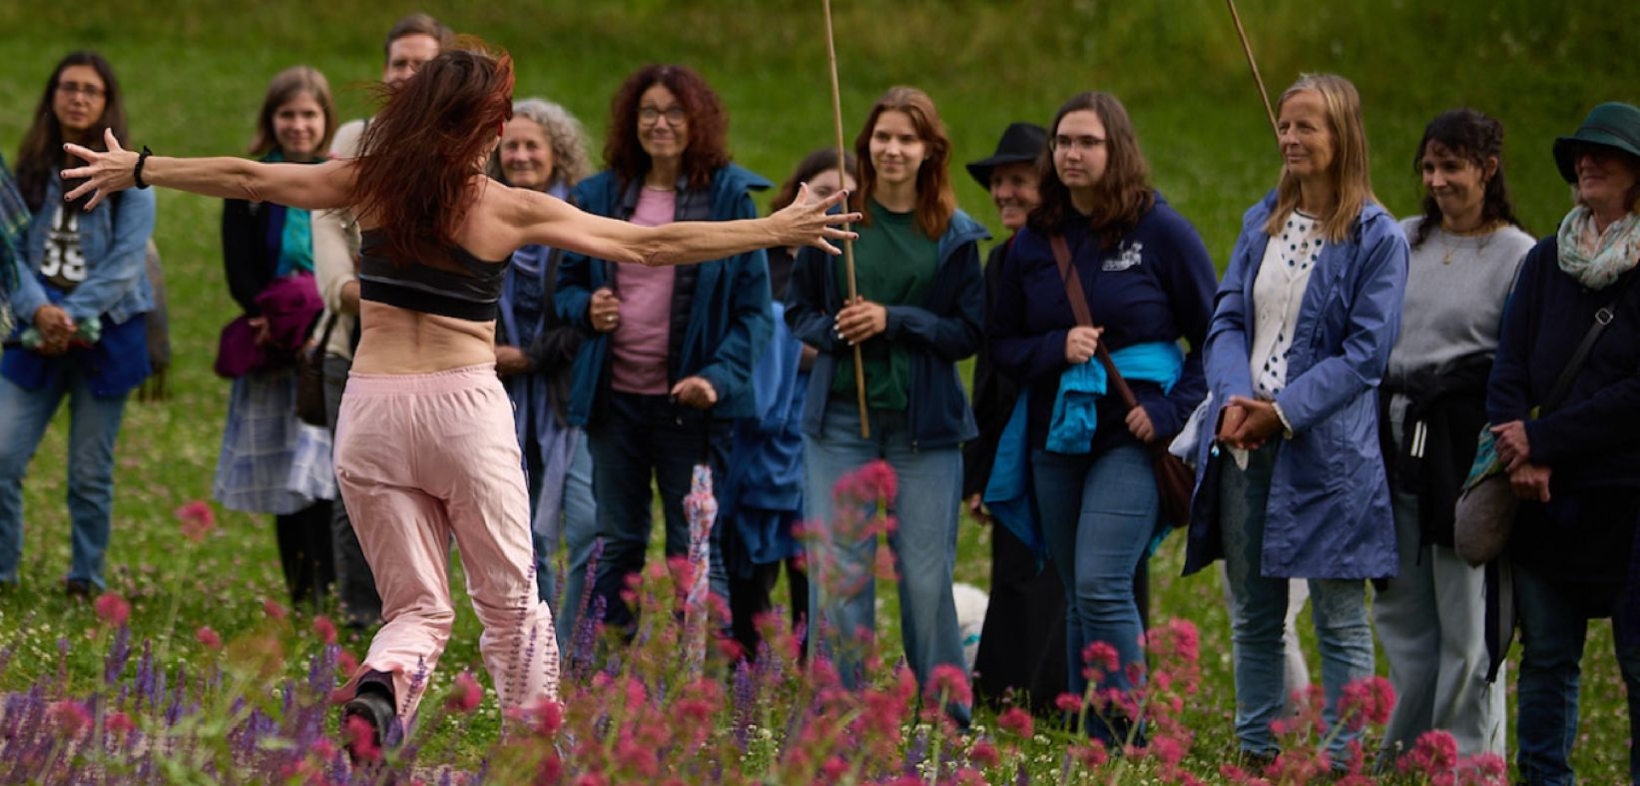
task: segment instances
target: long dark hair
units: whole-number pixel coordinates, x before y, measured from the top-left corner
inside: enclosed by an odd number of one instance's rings
[[[770,204],[770,212],[776,212],[790,205],[795,201],[800,186],[825,172],[838,170],[837,148],[827,147],[815,150],[802,159],[788,179],[781,184]],[[857,170],[857,159],[853,153],[845,151],[845,159],[843,167],[852,178]]]
[[[864,215],[862,226],[871,226],[870,213],[866,208],[875,191],[877,172],[871,160],[870,143],[880,116],[887,111],[897,111],[906,114],[926,148],[927,156],[918,169],[916,177],[915,225],[928,238],[937,240],[945,233],[957,208],[955,195],[948,172],[952,146],[932,100],[925,92],[913,87],[900,86],[892,88],[876,101],[855,141],[855,153],[858,160],[857,189],[850,197],[850,208]]]
[[[1062,120],[1073,111],[1091,111],[1097,115],[1106,132],[1107,163],[1104,173],[1094,185],[1094,205],[1091,218],[1091,229],[1099,237],[1102,248],[1114,246],[1154,205],[1154,192],[1150,183],[1148,165],[1140,149],[1135,131],[1125,108],[1117,98],[1109,93],[1090,91],[1073,96],[1060,107],[1049,127],[1049,142],[1056,136]],[[1053,146],[1049,144],[1038,159],[1040,204],[1028,217],[1028,227],[1045,236],[1059,233],[1064,221],[1075,212],[1068,187],[1061,181],[1053,162]]]
[[[509,54],[490,55],[478,40],[463,40],[462,48],[443,52],[398,86],[380,86],[388,99],[362,137],[351,201],[388,231],[387,252],[395,260],[429,259],[451,243],[477,193],[469,187],[472,176],[480,173],[481,159],[494,146],[504,123],[512,117],[513,66]]]
[[[1523,229],[1517,217],[1506,187],[1502,154],[1504,138],[1504,128],[1501,122],[1474,109],[1461,108],[1441,113],[1427,125],[1413,160],[1413,172],[1421,176],[1424,155],[1432,142],[1440,144],[1454,155],[1468,160],[1484,172],[1488,159],[1497,159],[1497,169],[1485,180],[1482,208],[1482,225],[1503,222]],[[1419,222],[1411,242],[1413,249],[1421,246],[1442,222],[1443,215],[1435,199],[1426,190],[1422,204],[1423,220]]]
[[[91,51],[75,51],[65,56],[57,63],[36,107],[32,124],[23,139],[16,162],[15,173],[19,188],[30,210],[38,211],[45,199],[46,191],[55,169],[63,164],[63,144],[67,141],[53,108],[54,98],[63,71],[72,66],[89,66],[95,70],[104,83],[104,103],[102,115],[92,126],[82,143],[87,147],[100,151],[105,150],[104,129],[112,129],[117,139],[124,145],[128,139],[122,92],[109,62],[98,53]]]
[[[618,89],[611,103],[611,119],[604,149],[605,162],[623,188],[628,183],[642,179],[652,166],[652,160],[640,144],[637,127],[641,96],[658,83],[674,95],[687,116],[688,141],[679,167],[691,190],[708,187],[715,172],[732,161],[728,146],[729,117],[722,101],[701,75],[686,66],[653,64],[643,67],[629,76]]]

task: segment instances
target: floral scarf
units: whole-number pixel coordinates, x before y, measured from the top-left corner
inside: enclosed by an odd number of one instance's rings
[[[1640,214],[1631,213],[1608,226],[1604,232],[1597,231],[1593,213],[1588,207],[1580,205],[1567,214],[1560,227],[1557,238],[1558,260],[1560,269],[1575,278],[1583,285],[1594,290],[1602,290],[1640,262]]]

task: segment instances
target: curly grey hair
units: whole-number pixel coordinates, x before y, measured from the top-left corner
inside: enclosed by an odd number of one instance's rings
[[[527,119],[542,127],[548,137],[553,157],[553,169],[548,183],[572,186],[593,173],[593,168],[587,153],[585,131],[579,120],[559,104],[540,98],[527,98],[513,102],[514,119]],[[498,152],[491,156],[488,168],[491,177],[506,183],[500,169]]]

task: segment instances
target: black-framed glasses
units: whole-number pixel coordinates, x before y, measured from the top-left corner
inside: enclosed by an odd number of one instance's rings
[[[97,85],[72,82],[59,82],[56,87],[57,92],[65,96],[80,95],[92,99],[98,99],[106,96],[106,89]]]
[[[663,115],[670,125],[679,125],[687,122],[687,114],[681,106],[675,105],[663,110],[657,107],[649,106],[641,107],[638,113],[639,121],[646,125],[654,125]]]

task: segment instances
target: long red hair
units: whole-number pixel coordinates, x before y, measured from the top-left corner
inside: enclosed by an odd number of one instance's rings
[[[927,157],[920,165],[916,178],[915,226],[928,238],[938,240],[946,231],[957,208],[954,190],[949,177],[948,166],[952,148],[932,99],[918,88],[900,86],[892,88],[876,101],[855,141],[855,152],[858,162],[857,191],[850,195],[850,208],[865,215],[861,225],[870,226],[870,215],[866,208],[876,189],[877,173],[871,159],[870,142],[879,118],[886,111],[897,111],[907,114],[926,148]]]
[[[415,75],[396,86],[381,86],[387,100],[363,135],[351,200],[360,215],[368,215],[386,230],[389,258],[406,261],[428,259],[454,243],[455,234],[477,195],[471,180],[482,173],[484,159],[496,142],[503,124],[512,117],[513,64],[505,51],[492,56],[477,39],[469,39],[425,64]]]

